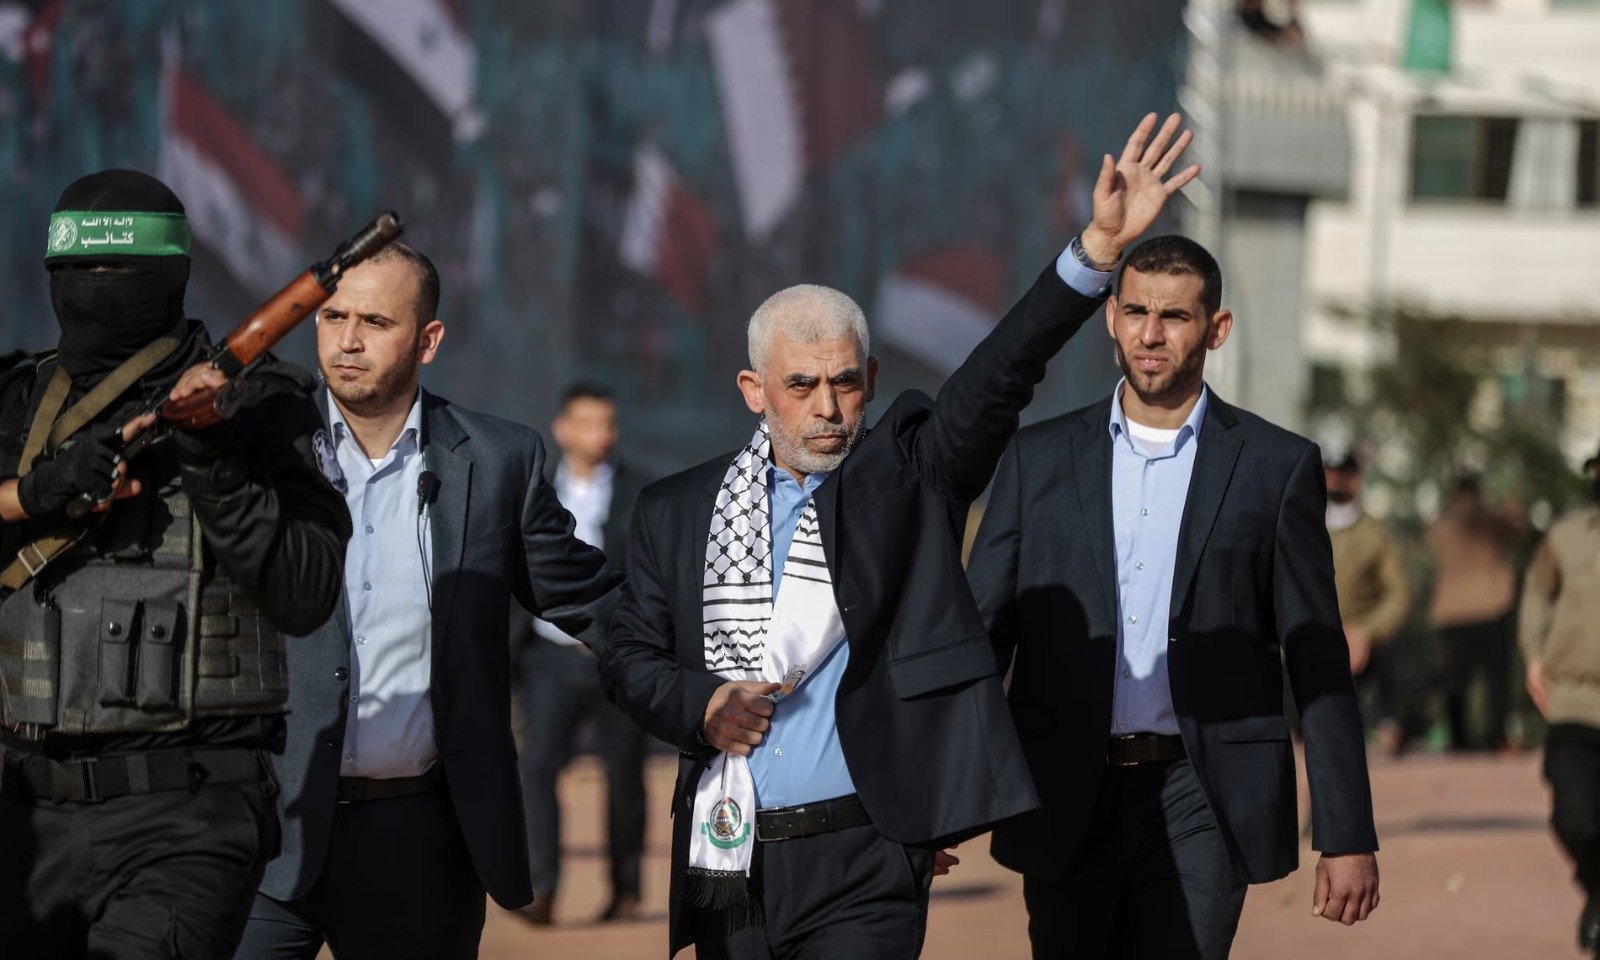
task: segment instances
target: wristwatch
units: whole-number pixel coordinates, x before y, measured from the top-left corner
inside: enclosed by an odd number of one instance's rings
[[[1114,272],[1118,263],[1114,262],[1107,266],[1103,266],[1092,259],[1082,245],[1080,236],[1074,236],[1069,245],[1069,250],[1080,265],[1089,270],[1106,273]]]

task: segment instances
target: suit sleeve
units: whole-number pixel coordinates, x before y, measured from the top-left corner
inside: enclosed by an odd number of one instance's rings
[[[513,581],[513,593],[522,606],[598,652],[603,646],[620,592],[621,576],[608,566],[603,552],[575,537],[575,522],[542,474],[544,455],[542,439],[533,434],[534,460],[520,512],[522,569]]]
[[[1053,262],[945,383],[935,400],[933,412],[921,428],[909,433],[908,460],[946,496],[965,503],[976,498],[988,483],[1004,448],[1019,426],[1018,414],[1032,400],[1034,388],[1044,377],[1047,364],[1104,300],[1081,295],[1062,280]]]
[[[1013,440],[1000,460],[993,487],[974,542],[968,567],[968,579],[996,655],[997,674],[1003,678],[1010,668],[1018,640],[1016,607],[1017,595],[1018,552],[1020,541],[1019,491],[1021,475],[1017,441]]]
[[[651,734],[690,753],[707,758],[714,753],[700,733],[707,703],[724,680],[704,670],[686,668],[674,657],[675,638],[667,583],[664,577],[663,558],[658,555],[652,535],[652,499],[648,491],[638,501],[633,517],[627,563],[627,579],[622,600],[600,663],[601,684],[608,698]]]
[[[1324,476],[1316,446],[1308,444],[1293,468],[1283,494],[1276,531],[1273,574],[1278,638],[1283,650],[1292,692],[1301,717],[1312,810],[1312,848],[1327,854],[1377,851],[1363,729],[1349,666],[1349,656],[1338,611],[1330,540],[1326,529]]]
[[[283,632],[305,636],[323,624],[335,610],[343,585],[343,563],[352,525],[345,502],[319,470],[312,440],[323,425],[311,400],[299,392],[274,395],[241,413],[239,448],[216,462],[183,464],[183,481],[208,547],[221,569],[252,596],[265,616]]]

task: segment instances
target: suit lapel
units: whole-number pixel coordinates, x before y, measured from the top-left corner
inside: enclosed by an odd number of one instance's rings
[[[1115,536],[1113,524],[1111,491],[1112,473],[1112,450],[1109,432],[1111,406],[1109,400],[1093,409],[1081,420],[1073,451],[1074,475],[1079,514],[1082,518],[1091,556],[1095,566],[1107,622],[1114,622],[1117,614],[1115,551]]]
[[[1170,617],[1178,617],[1228,487],[1242,444],[1232,428],[1238,421],[1233,409],[1213,394],[1209,397],[1206,413],[1198,440],[1195,461],[1181,525],[1172,584]]]
[[[437,639],[447,636],[456,585],[464,548],[472,464],[457,448],[469,438],[446,404],[437,397],[424,390],[424,427],[423,448],[424,466],[440,480],[439,495],[429,509],[433,552],[432,588],[433,594],[432,617],[436,654],[438,649]]]

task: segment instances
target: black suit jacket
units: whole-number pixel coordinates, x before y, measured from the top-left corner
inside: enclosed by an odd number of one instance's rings
[[[1334,854],[1377,850],[1361,725],[1336,600],[1321,461],[1315,445],[1211,395],[1200,433],[1175,560],[1166,666],[1181,735],[1241,879],[1259,884],[1294,870],[1298,850],[1294,760],[1282,691],[1284,664],[1302,718],[1312,802],[1314,848]],[[998,862],[1030,875],[1061,876],[1081,842],[1105,768],[1117,650],[1117,578],[1111,486],[1110,400],[1021,431],[1002,460],[972,554],[968,572],[1003,671],[1015,664],[1008,699],[1043,807],[996,829],[992,848]]]
[[[573,521],[544,479],[544,447],[538,434],[527,427],[463,409],[423,391],[423,464],[441,480],[430,515],[433,555],[431,703],[440,764],[475,867],[489,894],[500,904],[512,909],[532,901],[520,789],[509,712],[508,597],[583,640],[594,641],[606,630],[621,578],[606,566],[601,552],[574,539]],[[305,895],[322,871],[334,811],[346,718],[352,650],[348,606],[341,594],[340,606],[328,623],[292,647],[287,746],[276,766],[281,785],[278,803],[283,835],[282,854],[268,865],[260,890],[276,900],[290,900]]]
[[[946,383],[935,401],[915,390],[901,395],[815,494],[824,546],[851,653],[835,706],[839,737],[852,778],[875,825],[890,839],[910,844],[932,844],[974,836],[997,821],[1035,807],[1036,801],[1010,721],[982,620],[966,586],[961,564],[962,533],[969,502],[981,492],[1049,360],[1100,304],[1069,289],[1050,267]],[[699,735],[704,711],[713,691],[725,681],[704,667],[701,594],[706,542],[716,495],[733,452],[644,488],[634,519],[627,586],[600,669],[608,695],[650,732],[684,751],[673,801],[675,812],[672,943],[674,951],[694,938],[678,921],[679,881],[686,862],[693,792],[711,752]]]

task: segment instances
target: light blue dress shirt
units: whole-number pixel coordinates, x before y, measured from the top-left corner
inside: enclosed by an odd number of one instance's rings
[[[1116,548],[1119,618],[1117,671],[1114,681],[1112,736],[1140,733],[1176,735],[1179,731],[1171,696],[1167,663],[1169,617],[1179,533],[1209,393],[1204,386],[1193,410],[1173,439],[1152,449],[1134,436],[1121,406],[1125,380],[1114,393],[1109,430],[1113,449],[1111,495]]]
[[[848,795],[856,792],[838,737],[835,710],[836,695],[849,659],[848,642],[841,642],[824,662],[791,694],[777,706],[765,741],[750,754],[749,762],[755,785],[758,809],[785,807]],[[775,599],[795,529],[807,502],[828,474],[810,474],[803,485],[786,471],[768,465],[768,482],[774,573],[773,595]],[[1057,260],[1057,275],[1078,293],[1095,298],[1106,296],[1113,274],[1092,270],[1081,265],[1068,249]]]
[[[766,739],[752,753],[749,759],[759,809],[782,807],[845,796],[856,792],[838,737],[835,710],[837,692],[849,659],[848,642],[841,641],[820,666],[776,707]],[[775,600],[795,531],[805,507],[828,474],[808,474],[803,486],[789,472],[768,465],[768,485],[774,578],[773,595]]]
[[[385,456],[374,464],[356,441],[336,404],[328,398],[335,454],[348,486],[345,497],[353,525],[344,570],[353,655],[341,776],[388,778],[414,776],[425,772],[438,756],[431,705],[431,618],[426,571],[432,570],[432,544],[427,515],[419,515],[418,480],[424,469],[420,442],[421,411],[420,392],[401,431]]]

